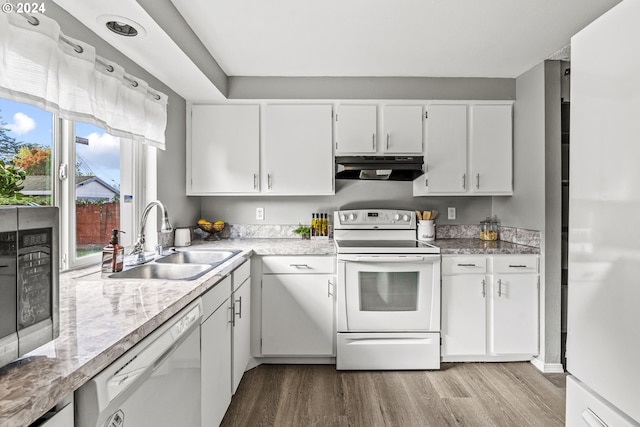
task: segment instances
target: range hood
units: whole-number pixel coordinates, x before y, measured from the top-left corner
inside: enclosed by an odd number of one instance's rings
[[[411,181],[424,173],[423,168],[423,156],[336,156],[335,160],[336,166],[336,179],[388,180],[401,181]]]

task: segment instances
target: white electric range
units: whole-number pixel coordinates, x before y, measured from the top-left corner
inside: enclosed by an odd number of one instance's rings
[[[440,364],[440,250],[436,246],[416,240],[416,219],[414,211],[378,209],[338,211],[334,213],[334,239],[337,251],[338,272],[337,287],[337,324],[338,328],[337,345],[337,370],[405,369],[438,369]]]

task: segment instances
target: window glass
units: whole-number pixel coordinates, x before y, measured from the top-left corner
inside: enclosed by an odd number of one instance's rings
[[[76,258],[99,252],[109,241],[112,229],[121,229],[120,222],[120,139],[112,136],[99,127],[87,123],[75,122],[75,163],[74,167],[75,189],[76,254]]]
[[[0,192],[0,204],[52,205],[53,184],[52,173],[52,158],[54,139],[52,114],[37,107],[0,98],[0,159],[7,165],[11,165],[25,172],[26,177],[22,183],[23,188],[20,192],[24,197],[12,198],[3,197]]]

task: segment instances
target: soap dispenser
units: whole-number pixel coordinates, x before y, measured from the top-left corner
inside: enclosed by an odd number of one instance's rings
[[[102,259],[102,273],[111,273],[123,271],[124,261],[124,247],[120,246],[119,241],[119,233],[125,233],[113,228],[110,240],[108,245],[103,248]]]

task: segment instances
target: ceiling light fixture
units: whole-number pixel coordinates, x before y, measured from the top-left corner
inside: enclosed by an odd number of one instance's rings
[[[97,18],[98,23],[105,26],[112,32],[121,36],[128,37],[136,37],[134,36],[143,37],[146,33],[145,29],[138,23],[127,18],[113,15],[102,15]]]

